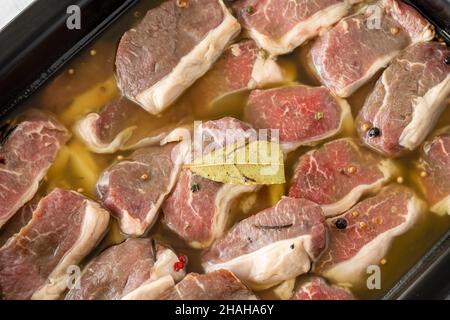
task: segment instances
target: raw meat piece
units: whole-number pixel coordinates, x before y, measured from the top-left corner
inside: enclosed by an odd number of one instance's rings
[[[149,114],[125,98],[120,98],[108,104],[99,113],[91,113],[87,115],[75,124],[74,130],[77,134],[85,143],[90,150],[97,153],[114,153],[120,150],[131,150],[146,146],[159,145],[169,132],[181,124],[182,119],[185,121],[190,120],[191,111],[188,103],[178,102],[176,105],[157,117]],[[144,123],[148,123],[145,128],[145,133],[136,133],[138,124]]]
[[[328,284],[324,278],[313,276],[305,281],[299,284],[295,290],[292,300],[356,300],[352,293],[348,290],[342,287],[334,286]]]
[[[279,55],[287,53],[299,46],[308,39],[312,38],[339,20],[348,13],[352,3],[358,2],[361,0],[293,0],[295,1],[283,0],[276,1],[270,0],[238,0],[233,6],[239,21],[246,30],[250,37],[254,39],[258,45],[268,51],[273,55]]]
[[[0,247],[4,245],[11,237],[17,233],[31,220],[33,212],[37,206],[39,197],[37,196],[22,207],[0,230]]]
[[[213,105],[222,98],[230,94],[240,91],[263,87],[269,84],[282,82],[284,78],[282,70],[276,62],[271,58],[267,57],[264,51],[258,48],[254,41],[250,40],[244,40],[238,43],[233,44],[228,48],[210,70],[190,88],[189,93],[196,106],[196,112],[202,114],[207,114],[213,110]]]
[[[426,208],[426,204],[415,195],[413,191],[403,185],[390,185],[381,191],[378,195],[365,199],[343,214],[328,221],[330,233],[330,244],[327,250],[315,265],[314,271],[337,283],[343,284],[354,283],[360,280],[366,273],[368,265],[378,265],[390,247],[394,238],[410,230]],[[337,219],[346,219],[347,227],[339,230],[336,224]]]
[[[49,168],[55,160],[59,149],[70,139],[70,134],[60,123],[39,111],[33,110],[12,132],[4,143],[0,147],[0,227],[4,225],[23,205],[33,198],[38,189],[40,181],[44,178]]]
[[[109,220],[109,213],[97,204],[79,193],[60,189],[56,189],[40,201],[33,215],[32,220],[24,227],[0,249],[0,290],[4,298],[13,300],[18,299],[57,299],[66,290],[69,278],[68,267],[77,265],[96,245],[101,239],[107,229]]]
[[[250,96],[245,111],[245,119],[257,129],[265,128],[269,129],[279,129],[280,142],[284,151],[292,151],[302,145],[311,145],[334,135],[341,130],[345,122],[351,118],[351,111],[346,101],[332,96],[328,89],[321,87],[310,87],[302,85],[293,86],[263,90],[253,90]]]
[[[225,184],[207,179],[195,174],[187,168],[182,171],[174,191],[163,204],[164,220],[165,224],[192,246],[198,248],[208,247],[212,241],[221,236],[225,230],[231,206],[234,200],[244,193],[256,191],[259,187],[254,185],[243,185]],[[247,141],[252,138],[254,130],[246,123],[230,117],[226,117],[218,120],[209,121],[196,128],[197,134],[201,141],[194,141],[194,146],[201,145],[201,150],[194,150],[193,160],[200,154],[205,155],[217,149],[233,144],[237,140],[242,139]]]
[[[197,81],[189,90],[188,96],[184,96],[182,101],[178,101],[168,110],[162,114],[162,118],[157,121],[149,115],[136,111],[136,106],[125,98],[121,98],[108,104],[98,113],[91,113],[76,124],[75,130],[85,142],[91,151],[99,153],[113,153],[117,151],[158,144],[176,124],[180,125],[181,120],[191,113],[189,98],[196,106],[196,114],[204,114],[212,111],[214,103],[227,95],[239,91],[261,87],[270,83],[281,82],[283,78],[282,71],[273,59],[264,56],[252,40],[244,40],[229,47],[206,75]],[[131,116],[136,119],[148,118],[148,123],[164,123],[169,122],[173,125],[155,128],[148,137],[133,142],[129,139],[135,128],[136,120],[129,121]]]
[[[367,99],[357,118],[357,129],[362,140],[370,147],[384,154],[391,156],[398,156],[419,146],[434,126],[441,113],[445,110],[447,97],[450,93],[450,65],[446,63],[450,56],[450,50],[443,44],[436,42],[427,42],[414,45],[401,54],[384,72],[376,84],[374,89]]]
[[[376,192],[392,178],[398,171],[393,161],[381,157],[360,146],[356,139],[344,138],[327,143],[320,148],[311,151],[300,157],[295,169],[295,174],[289,192],[289,197],[303,198],[308,199],[322,206],[324,213],[328,217],[342,213],[354,205],[363,194]]]
[[[423,145],[421,156],[419,163],[419,167],[424,174],[420,176],[420,183],[425,194],[431,206],[431,211],[441,214],[450,214],[450,127],[446,127],[436,136]]]
[[[166,300],[257,300],[256,296],[244,285],[240,281],[234,274],[227,270],[219,270],[204,274],[190,273],[172,289],[168,291],[160,298]]]
[[[144,113],[136,111],[137,106],[125,98],[121,98],[107,104],[99,113],[91,113],[76,123],[74,129],[77,134],[85,143],[91,151],[98,153],[113,153],[121,149],[124,144],[128,141],[136,126],[123,126],[132,113]]]
[[[167,226],[185,240],[193,247],[198,248],[206,248],[217,238],[221,237],[225,230],[231,206],[234,200],[244,193],[255,191],[258,186],[246,185],[234,185],[217,182],[204,178],[193,173],[188,169],[184,169],[181,173],[176,186],[174,190],[164,203],[163,207],[164,217],[164,221]]]
[[[131,100],[136,102],[149,112],[156,115],[166,108],[200,77],[206,73],[221,54],[227,45],[240,32],[240,25],[230,13],[221,0],[190,0],[181,4],[176,0],[169,0],[150,10],[138,26],[125,33],[121,40],[117,51],[116,64],[118,84],[123,94]]]
[[[158,212],[164,200],[174,186],[182,166],[185,155],[181,150],[181,144],[170,143],[164,146],[150,147],[140,149],[131,154],[129,158],[114,165],[103,173],[97,183],[97,193],[102,202],[119,221],[121,229],[125,234],[139,236],[144,234],[153,224],[156,220]]]
[[[318,39],[311,49],[311,60],[313,69],[321,82],[337,95],[343,97],[348,97],[371,78],[381,69],[387,66],[392,59],[402,50],[412,43],[431,40],[434,36],[433,26],[413,8],[399,0],[382,0],[375,4],[368,5],[357,13],[340,21],[337,25]]]
[[[107,300],[156,298],[160,294],[174,286],[175,282],[181,280],[185,274],[184,268],[175,272],[174,265],[178,261],[178,257],[173,251],[162,245],[156,243],[151,239],[135,239],[131,238],[120,244],[108,248],[86,266],[79,283],[79,287],[71,289],[66,295],[65,300]]]
[[[317,259],[326,246],[327,232],[325,220],[322,210],[318,205],[308,200],[283,197],[275,206],[243,220],[238,223],[222,238],[216,241],[208,251],[206,251],[202,259],[205,270],[210,271],[220,269],[227,269],[231,271],[240,279],[246,283],[259,288],[266,288],[310,271],[311,263]]]

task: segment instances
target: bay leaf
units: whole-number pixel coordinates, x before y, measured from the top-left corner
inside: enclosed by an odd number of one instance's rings
[[[205,178],[222,183],[248,185],[263,185],[282,184],[286,182],[285,177],[283,155],[280,144],[270,141],[258,141],[247,143],[236,143],[213,151],[195,160],[187,166],[191,171]]]

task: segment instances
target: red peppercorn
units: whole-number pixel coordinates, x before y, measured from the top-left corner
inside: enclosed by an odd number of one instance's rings
[[[184,269],[185,266],[187,261],[187,257],[183,255],[178,257],[179,260],[174,264],[174,270],[177,272],[183,269]]]
[[[175,272],[177,272],[183,269],[184,268],[184,264],[181,262],[179,261],[174,264],[174,268]]]

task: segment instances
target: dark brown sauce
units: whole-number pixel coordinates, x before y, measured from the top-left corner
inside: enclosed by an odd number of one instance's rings
[[[110,101],[119,95],[114,78],[114,59],[116,46],[122,34],[140,19],[149,8],[155,6],[155,2],[142,1],[116,23],[100,38],[77,57],[51,82],[30,100],[26,102],[27,106],[31,106],[49,111],[56,115],[66,126],[71,127],[74,122],[90,112],[100,110],[106,102]],[[385,258],[386,264],[380,266],[382,270],[382,290],[369,290],[364,287],[365,279],[361,279],[362,286],[352,288],[354,292],[359,298],[370,299],[380,298],[430,247],[450,226],[450,216],[440,217],[430,212],[424,216],[419,224],[402,236],[397,238]],[[69,143],[61,152],[39,191],[43,195],[55,187],[69,188],[80,191],[95,199],[95,182],[102,171],[116,161],[118,156],[126,156],[126,152],[109,155],[100,155],[89,152],[82,142],[75,137]],[[290,54],[279,58],[279,62],[294,81],[309,85],[320,85],[308,68],[307,59],[311,41]],[[164,226],[160,217],[148,235],[172,246],[178,253],[188,255],[188,271],[203,272],[200,263],[201,251],[192,249],[182,240]],[[277,198],[269,187],[263,187],[257,194],[243,196],[233,207],[230,225],[246,217],[272,205]],[[241,118],[248,93],[242,92],[227,98],[220,102],[215,110],[220,110],[205,119],[215,119],[226,115]],[[423,196],[414,179],[414,163],[419,156],[417,151],[398,160],[403,170],[404,183]],[[352,107],[353,117],[357,114],[374,85],[375,79],[364,86],[347,100]],[[113,220],[110,227],[110,231],[91,257],[107,247],[125,240],[118,228],[117,221]],[[288,182],[291,178],[293,167],[298,157],[312,148],[303,147],[289,155],[286,164],[286,177]],[[137,125],[142,128],[152,128],[152,123],[161,119],[149,115],[140,119]],[[448,107],[436,128],[450,124],[450,111]],[[271,290],[266,290],[259,293],[262,298],[275,298]],[[354,135],[354,130],[346,135],[350,136]],[[244,206],[251,207],[244,210]]]

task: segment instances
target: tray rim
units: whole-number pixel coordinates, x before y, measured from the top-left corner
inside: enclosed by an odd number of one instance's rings
[[[386,300],[396,299],[400,300],[419,299],[445,299],[450,297],[450,248],[450,229],[414,264],[381,299]],[[74,43],[70,49],[64,52],[33,81],[26,86],[10,101],[3,104],[0,109],[0,120],[7,116],[41,87],[45,83],[51,79],[60,69],[100,35],[113,23],[140,0],[119,0],[115,2],[122,2],[118,7],[111,7],[111,11],[105,16],[99,16],[95,25],[84,35],[78,39],[74,39]],[[24,20],[31,15],[40,14],[43,10],[55,12],[48,3],[58,1],[60,5],[68,5],[77,4],[83,7],[96,0],[56,0],[48,1],[46,6],[42,0],[37,0],[24,10],[0,31],[0,44],[2,39],[2,35],[12,30],[23,29],[26,24]],[[439,33],[450,42],[450,31],[433,18],[433,14],[416,3],[419,1],[405,0],[406,3],[411,4],[436,26]],[[47,27],[48,23],[55,24],[61,23],[61,21],[43,21],[41,26],[36,26],[40,28]],[[0,69],[0,93],[1,91],[1,81],[8,80]],[[443,3],[450,8],[450,0],[437,0]],[[442,275],[445,270],[448,278],[443,284]]]

